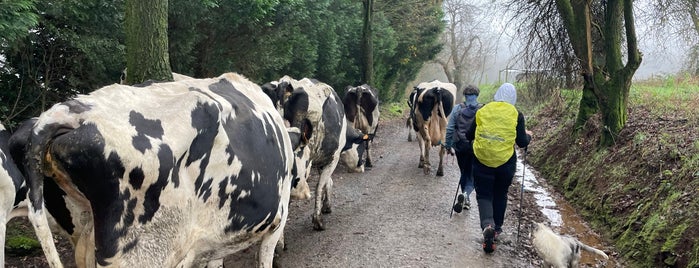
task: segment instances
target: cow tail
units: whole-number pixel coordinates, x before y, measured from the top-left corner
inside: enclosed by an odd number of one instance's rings
[[[27,175],[26,177],[28,186],[29,208],[28,217],[34,228],[50,267],[63,267],[54,243],[51,231],[48,224],[47,213],[44,203],[43,192],[43,183],[44,177],[42,169],[44,158],[46,152],[50,141],[58,132],[61,128],[56,125],[48,125],[46,129],[42,129],[37,132],[32,131],[30,135],[27,147],[28,152],[26,155],[25,168]]]

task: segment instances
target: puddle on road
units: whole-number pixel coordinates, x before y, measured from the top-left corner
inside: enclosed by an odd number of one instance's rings
[[[609,255],[606,245],[602,241],[598,234],[591,230],[580,216],[576,212],[574,208],[565,200],[553,197],[535,175],[531,166],[527,165],[523,174],[521,153],[517,161],[516,182],[520,188],[522,183],[522,176],[524,173],[524,190],[528,192],[532,192],[539,209],[547,218],[552,229],[558,233],[565,234],[575,237],[584,243],[591,246],[602,250]],[[583,252],[580,263],[582,267],[623,267],[611,257],[606,263],[597,261],[596,257],[603,261],[603,259],[588,252]]]

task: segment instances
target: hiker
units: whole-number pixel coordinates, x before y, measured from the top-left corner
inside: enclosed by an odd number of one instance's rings
[[[470,200],[470,195],[474,188],[473,173],[473,150],[471,140],[466,137],[467,132],[471,126],[477,110],[482,106],[477,100],[480,91],[478,87],[472,85],[468,85],[463,89],[464,102],[454,107],[450,114],[446,130],[445,148],[449,154],[456,156],[460,172],[459,186],[461,191],[457,198],[457,203],[453,205],[454,212],[459,213],[464,209],[469,210],[471,205]]]
[[[475,157],[473,169],[476,197],[478,205],[481,229],[484,236],[483,249],[487,254],[495,251],[497,238],[501,234],[507,205],[507,198],[508,190],[513,180],[516,169],[516,153],[514,149],[514,143],[520,148],[527,148],[531,139],[531,133],[525,129],[525,117],[515,107],[517,96],[515,86],[509,83],[503,83],[496,92],[494,96],[494,101],[487,104],[477,111],[475,119],[467,134],[467,138],[473,140],[473,149]]]

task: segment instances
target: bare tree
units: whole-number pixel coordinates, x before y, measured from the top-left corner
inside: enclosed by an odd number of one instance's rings
[[[491,52],[491,45],[488,38],[484,37],[486,31],[484,27],[485,20],[481,20],[475,15],[482,11],[479,7],[464,0],[445,0],[442,5],[447,23],[442,39],[443,39],[444,48],[438,57],[437,62],[443,69],[449,81],[455,84],[460,91],[467,83],[471,83],[482,69],[487,57],[487,53]]]
[[[568,48],[572,48],[584,81],[583,92],[575,128],[579,130],[593,114],[600,112],[604,129],[600,142],[603,147],[613,144],[616,137],[626,123],[627,115],[628,96],[632,79],[641,62],[641,54],[638,49],[633,8],[633,0],[608,0],[599,2],[588,0],[524,1],[511,0],[509,4],[521,18],[526,18],[524,14],[528,14],[534,22],[528,30],[529,35],[541,40],[558,41],[567,37]],[[565,35],[557,34],[559,30],[551,29],[543,32],[541,28],[562,25],[560,29],[564,31]],[[559,17],[553,21],[551,17]]]
[[[639,1],[642,7],[640,16],[648,25],[657,40],[666,40],[669,38],[683,42],[689,49],[685,63],[685,67],[687,71],[695,75],[699,75],[699,1],[695,0],[647,0],[645,1]],[[658,42],[660,46],[667,45],[668,42]]]

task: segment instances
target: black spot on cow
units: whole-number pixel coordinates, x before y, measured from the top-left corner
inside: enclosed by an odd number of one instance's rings
[[[342,129],[342,125],[344,124],[344,109],[341,103],[334,100],[340,99],[335,96],[337,98],[327,98],[323,104],[322,109],[322,119],[321,119],[325,126],[325,131],[326,135],[323,136],[320,148],[320,155],[325,156],[314,160],[313,165],[321,168],[331,163],[332,159],[332,156],[339,146],[339,140]]]
[[[176,165],[172,172],[171,177],[170,179],[172,183],[174,188],[178,188],[180,183],[179,175],[179,171],[182,166],[183,161],[186,155],[187,154],[183,154],[179,159],[177,159]]]
[[[276,152],[284,151],[284,148],[279,148],[283,130],[277,127],[269,115],[265,115],[262,121],[255,119],[256,115],[251,112],[255,109],[255,105],[241,92],[226,80],[222,80],[218,83],[213,84],[208,88],[231,103],[236,115],[234,119],[226,121],[224,125],[230,143],[227,151],[235,158],[241,162],[241,169],[237,177],[230,177],[230,184],[236,186],[236,190],[228,194],[227,199],[231,201],[229,216],[230,224],[225,228],[226,232],[233,232],[245,229],[249,231],[257,224],[271,224],[273,217],[267,217],[277,213],[280,197],[277,184],[278,180],[282,178],[286,164],[285,156]],[[243,192],[249,195],[240,197]],[[219,197],[226,195],[219,192]],[[254,132],[258,135],[249,135]],[[268,132],[274,130],[273,134]]]
[[[151,220],[159,209],[161,205],[159,199],[162,192],[168,184],[171,171],[172,171],[175,166],[175,160],[171,148],[165,144],[161,144],[158,153],[158,157],[160,165],[158,169],[158,177],[156,182],[150,185],[146,191],[143,202],[144,210],[144,214],[139,217],[139,222],[144,224]]]
[[[212,190],[211,186],[213,182],[213,178],[209,178],[202,186],[198,194],[199,198],[200,197],[205,203],[211,195]]]
[[[199,160],[199,168],[200,172],[195,180],[195,190],[201,198],[203,192],[210,191],[212,189],[206,189],[204,182],[205,171],[209,163],[211,156],[211,150],[214,146],[215,139],[219,132],[220,116],[220,110],[214,105],[206,103],[201,103],[191,111],[192,122],[192,127],[198,132],[190,145],[188,158],[185,165],[188,166]]]
[[[124,223],[126,226],[130,226],[134,223],[135,219],[134,209],[138,203],[138,199],[137,198],[133,198],[128,201],[127,206],[126,213],[124,216]],[[122,196],[126,199],[130,198],[130,191],[126,188],[123,194],[122,192]]]
[[[90,201],[92,206],[95,225],[105,227],[95,230],[96,256],[97,262],[101,265],[108,265],[106,259],[116,255],[118,244],[117,240],[125,234],[125,227],[120,228],[116,227],[124,213],[124,207],[125,199],[118,191],[119,180],[124,176],[125,169],[119,156],[116,152],[110,152],[105,160],[105,142],[102,135],[94,124],[85,124],[73,130],[56,137],[53,141],[50,152],[54,160],[65,170],[67,174],[71,174],[71,180],[77,187]]]
[[[218,196],[219,198],[219,204],[218,208],[220,209],[224,206],[226,201],[227,201],[228,194],[226,192],[226,186],[228,185],[229,181],[229,177],[225,177],[224,179],[220,181],[218,186],[219,188]]]
[[[129,252],[135,248],[138,244],[139,243],[139,239],[137,238],[132,241],[131,241],[125,245],[124,246],[122,252],[125,253]]]
[[[143,183],[145,177],[143,171],[140,167],[134,167],[129,174],[129,182],[134,189],[140,189]]]
[[[154,120],[146,119],[142,114],[135,111],[131,111],[129,115],[129,123],[136,128],[137,135],[132,138],[132,143],[134,147],[142,153],[143,153],[147,150],[151,149],[151,144],[148,138],[149,137],[157,139],[162,139],[164,132],[161,121],[159,120]]]

